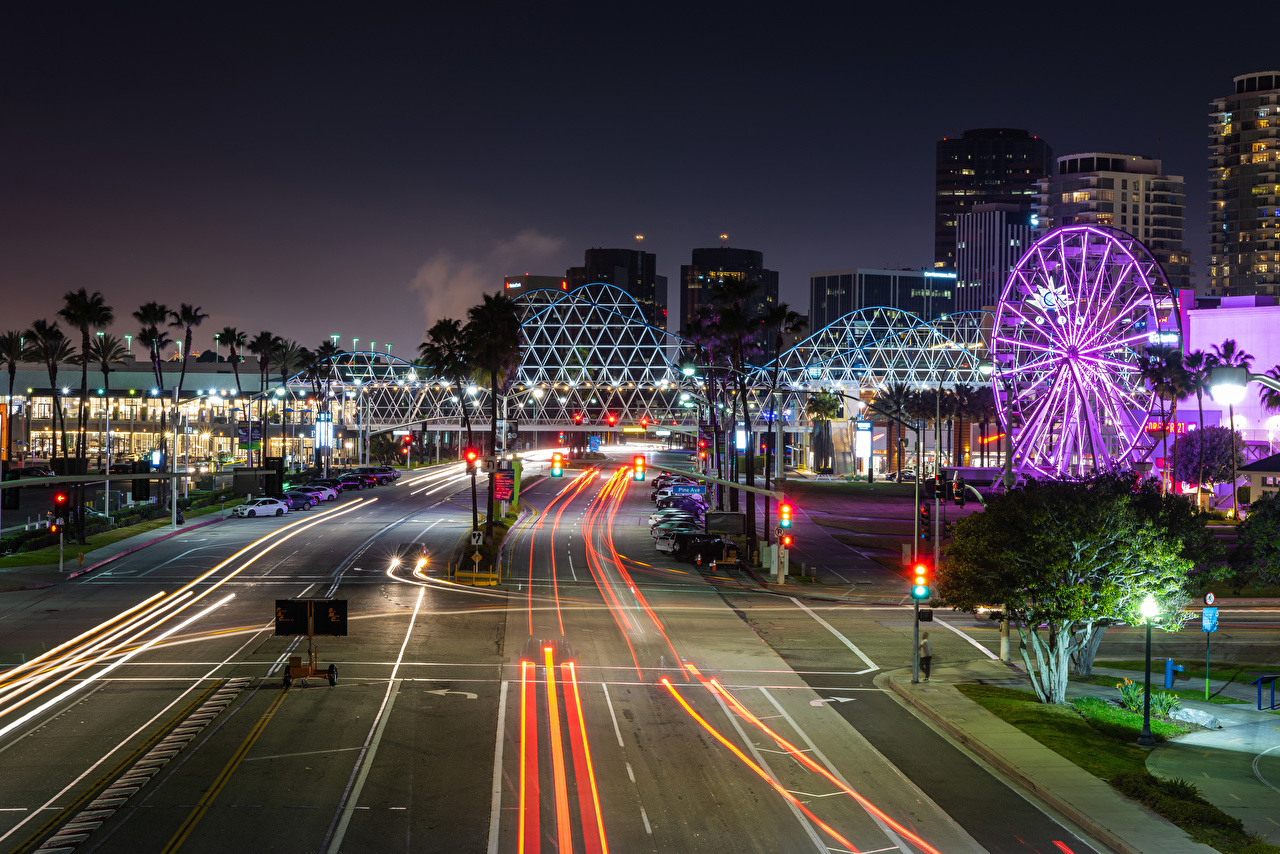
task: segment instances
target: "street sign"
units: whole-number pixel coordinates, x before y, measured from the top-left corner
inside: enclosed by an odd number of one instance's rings
[[[677,484],[670,487],[673,495],[702,495],[706,492],[705,487],[697,485],[685,485]]]
[[[347,600],[329,599],[277,599],[275,603],[275,636],[314,635],[347,636]]]
[[[483,531],[475,530],[470,533],[470,544],[474,546],[479,546],[483,544],[483,539],[484,535]]]
[[[515,474],[513,470],[509,469],[504,469],[497,472],[495,476],[494,487],[494,499],[504,501],[512,501],[515,497]]]
[[[472,559],[473,563],[478,564],[482,560],[482,556],[478,551],[472,555],[471,559]]]
[[[600,449],[600,436],[594,435],[589,437],[589,450],[593,453],[599,453]]]
[[[1206,606],[1210,606],[1214,604],[1215,600],[1215,595],[1211,592],[1207,592],[1204,597],[1204,603]]]
[[[1214,607],[1205,607],[1202,612],[1202,632],[1211,633],[1217,631],[1218,623],[1218,608]]]

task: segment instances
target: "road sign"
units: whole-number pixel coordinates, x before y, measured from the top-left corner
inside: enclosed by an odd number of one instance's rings
[[[600,436],[594,435],[589,437],[589,450],[593,453],[600,453]]]
[[[1218,625],[1218,608],[1214,607],[1205,607],[1202,612],[1202,632],[1210,633],[1216,632]]]
[[[504,501],[512,501],[515,497],[515,474],[513,470],[509,469],[504,469],[497,472],[495,476],[494,487],[494,499]]]
[[[1210,606],[1214,604],[1215,600],[1215,595],[1211,592],[1207,592],[1204,597],[1204,603],[1206,606]]]
[[[670,487],[672,495],[702,495],[706,492],[705,487],[697,485],[683,485],[677,484]]]
[[[473,563],[478,564],[482,560],[482,556],[478,551],[472,555],[472,559]]]
[[[475,530],[470,533],[470,544],[474,546],[479,546],[483,544],[483,539],[484,535],[483,531]]]
[[[275,632],[277,636],[312,635],[347,636],[347,600],[329,599],[277,599],[275,612],[276,618]]]

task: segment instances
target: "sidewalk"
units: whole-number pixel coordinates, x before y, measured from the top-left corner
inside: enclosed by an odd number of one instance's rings
[[[218,515],[209,515],[181,525],[175,530],[167,526],[142,533],[98,548],[89,554],[85,566],[78,567],[73,553],[69,547],[67,554],[71,558],[66,562],[67,570],[60,572],[56,564],[4,568],[0,568],[0,593],[50,587],[63,581],[90,573],[120,558],[146,547],[197,529],[222,522],[226,517]]]
[[[1115,850],[1127,854],[1162,852],[1212,854],[1213,848],[1190,841],[1186,833],[1159,816],[1119,794],[1108,785],[965,697],[953,685],[973,682],[1027,690],[1030,685],[1019,669],[997,661],[976,660],[935,669],[931,682],[911,684],[909,671],[881,676],[893,690],[956,739],[1012,779],[1033,792]],[[1206,799],[1245,822],[1247,830],[1267,836],[1278,829],[1269,816],[1276,815],[1276,794],[1254,775],[1254,756],[1280,748],[1280,716],[1254,711],[1251,706],[1228,706],[1183,700],[1184,707],[1206,710],[1218,717],[1226,728],[1193,733],[1155,748],[1147,759],[1147,768],[1161,777],[1175,776],[1195,782]],[[1116,693],[1101,686],[1071,683],[1069,695],[1114,697]],[[1094,668],[1101,675],[1132,673]]]

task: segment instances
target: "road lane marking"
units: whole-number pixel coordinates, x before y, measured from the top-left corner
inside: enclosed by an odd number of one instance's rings
[[[362,747],[332,822],[320,847],[329,854],[338,854],[354,810],[353,806],[359,798],[375,757],[401,682],[397,677],[399,668],[419,614],[425,593],[425,588],[420,588],[413,613],[389,680],[387,691],[374,723]]]
[[[341,748],[282,754],[278,754],[267,756],[248,757],[244,761],[248,762],[284,758],[289,758],[314,755],[356,751],[360,749],[359,747],[349,747],[345,748]]]
[[[287,690],[282,689],[276,698],[261,717],[249,734],[207,791],[187,817],[160,854],[170,854],[180,849],[207,811],[213,801],[226,785],[230,778],[271,720],[287,695]]]
[[[608,683],[601,682],[602,689],[604,693],[619,746],[625,748],[625,744],[618,725],[617,719],[608,689]]]
[[[499,824],[501,807],[503,758],[503,750],[506,736],[505,725],[509,680],[502,680],[499,695],[499,705],[495,744],[491,797],[491,810],[487,854],[497,854],[499,842]]]
[[[853,652],[867,665],[868,669],[858,672],[854,675],[859,675],[880,669],[856,646],[846,637],[811,609],[794,597],[788,597],[794,604],[808,614],[831,633]]]
[[[950,630],[974,646],[982,652],[989,658],[993,660],[998,660],[998,655],[992,652],[970,637],[964,632],[941,619],[935,619],[935,622]]]

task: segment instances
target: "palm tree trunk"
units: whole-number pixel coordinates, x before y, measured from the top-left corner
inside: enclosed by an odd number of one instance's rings
[[[487,516],[485,531],[485,540],[486,544],[492,544],[495,501],[494,492],[495,492],[498,448],[497,444],[498,398],[498,380],[496,371],[491,371],[491,426],[490,431],[491,437],[490,452],[495,461],[494,467],[490,470],[488,479]]]
[[[1237,493],[1237,481],[1238,477],[1237,468],[1237,459],[1236,432],[1234,429],[1234,409],[1233,405],[1229,405],[1229,427],[1232,443],[1232,452],[1231,456],[1232,466],[1232,474],[1231,489],[1233,508],[1233,519],[1239,519]]]
[[[1198,417],[1199,423],[1198,428],[1200,432],[1198,439],[1198,450],[1197,497],[1197,506],[1199,506],[1199,496],[1203,483],[1204,453],[1204,444],[1203,440],[1204,420],[1203,414],[1202,391],[1197,387],[1196,397],[1197,395]]]
[[[1170,465],[1171,477],[1171,492],[1177,495],[1177,465],[1178,435],[1176,429],[1176,424],[1177,398],[1175,397],[1171,402],[1170,421],[1174,431],[1174,443],[1171,452],[1171,461]]]

